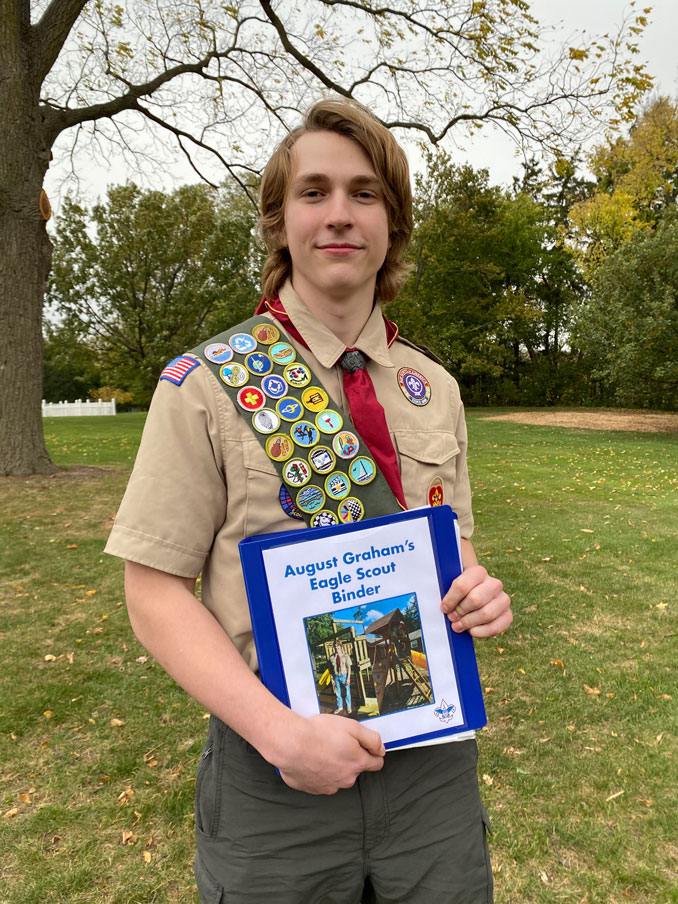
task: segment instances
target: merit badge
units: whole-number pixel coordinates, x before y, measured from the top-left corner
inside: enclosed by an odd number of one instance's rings
[[[328,476],[325,481],[325,489],[329,497],[336,500],[342,499],[347,496],[350,490],[350,481],[344,473],[337,471]]]
[[[262,376],[268,374],[273,368],[273,363],[266,353],[258,352],[254,352],[247,355],[244,363],[248,370],[253,374]]]
[[[357,454],[359,447],[359,441],[355,434],[345,431],[334,436],[332,444],[332,447],[339,457],[345,459],[351,459]]]
[[[319,412],[325,409],[329,402],[329,396],[325,390],[316,386],[312,386],[302,390],[301,398],[304,405],[307,409],[313,412]]]
[[[309,453],[309,462],[314,471],[321,474],[326,474],[335,468],[336,456],[332,450],[325,446],[318,446]]]
[[[340,505],[338,509],[339,520],[343,523],[347,523],[361,520],[364,515],[364,508],[360,500],[354,497],[347,497]]]
[[[332,434],[340,430],[343,425],[343,418],[339,413],[330,409],[328,409],[319,413],[315,419],[318,429],[327,434]]]
[[[401,390],[407,399],[414,405],[421,406],[428,404],[431,397],[431,388],[429,382],[422,374],[411,368],[407,367],[403,367],[398,372],[398,382]]]
[[[284,397],[288,390],[288,386],[282,378],[274,374],[269,374],[262,379],[261,383],[261,387],[268,397],[275,399],[278,399]]]
[[[307,421],[297,421],[291,429],[291,435],[294,441],[298,445],[307,447],[314,446],[318,441],[319,437],[319,433],[317,429],[314,425]]]
[[[181,356],[174,359],[165,367],[158,379],[168,381],[178,386],[182,384],[187,375],[199,365],[199,361],[187,356]]]
[[[311,470],[307,462],[300,459],[292,459],[285,464],[282,471],[285,482],[293,486],[300,487],[308,483],[311,477]]]
[[[267,456],[275,461],[285,461],[293,456],[294,446],[288,435],[279,433],[271,435],[266,441],[265,448]]]
[[[310,372],[306,366],[298,363],[294,363],[286,366],[283,373],[284,378],[289,385],[298,388],[304,387],[310,382],[311,376]]]
[[[251,386],[245,386],[237,392],[237,401],[241,408],[249,412],[254,412],[264,407],[266,400],[264,393],[258,388]]]
[[[280,338],[280,332],[274,325],[262,324],[253,327],[252,334],[257,341],[258,342],[265,345],[270,345]]]
[[[257,432],[264,434],[270,434],[276,431],[280,425],[280,419],[276,413],[272,410],[267,408],[263,408],[255,413],[252,419],[252,425]]]
[[[376,466],[374,462],[371,458],[364,456],[360,456],[351,461],[349,468],[350,479],[355,483],[359,485],[365,485],[370,483],[376,477]]]
[[[220,370],[220,377],[223,382],[233,387],[241,386],[249,380],[249,374],[245,367],[237,363],[223,365]]]
[[[296,505],[302,511],[308,513],[313,513],[321,509],[325,502],[325,494],[321,489],[315,486],[309,486],[300,490],[296,497]]]
[[[428,492],[428,504],[431,506],[438,506],[443,505],[444,498],[442,478],[436,477],[430,484]]]
[[[284,482],[281,486],[279,494],[279,500],[283,510],[288,516],[299,520],[303,520],[303,517],[297,508]]]
[[[257,345],[257,341],[252,335],[245,333],[236,333],[228,340],[231,347],[234,351],[240,354],[246,354],[255,350]]]
[[[278,342],[269,349],[269,353],[272,359],[279,365],[285,365],[293,363],[296,359],[296,351],[288,342]]]
[[[233,356],[233,350],[227,344],[219,343],[214,343],[209,345],[205,348],[203,353],[208,360],[214,363],[223,364],[231,360]]]
[[[311,517],[310,522],[310,527],[319,527],[332,526],[339,523],[336,515],[332,512],[325,509],[318,512]]]
[[[297,399],[290,397],[279,400],[276,405],[276,411],[283,420],[290,422],[295,421],[302,417],[304,412],[303,407]]]

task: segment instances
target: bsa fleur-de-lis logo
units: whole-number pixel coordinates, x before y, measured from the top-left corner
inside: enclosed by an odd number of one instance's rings
[[[446,723],[452,721],[457,708],[453,705],[448,705],[444,699],[443,699],[438,707],[434,711],[435,715],[441,722]]]

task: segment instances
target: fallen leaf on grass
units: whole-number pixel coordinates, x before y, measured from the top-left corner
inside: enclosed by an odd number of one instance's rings
[[[120,843],[123,845],[132,845],[136,844],[138,840],[138,836],[134,832],[130,830],[123,830],[121,835],[121,839]]]
[[[31,803],[31,798],[29,793],[22,793],[18,795],[21,801],[25,803]]]
[[[661,695],[657,695],[657,699],[668,701],[672,700],[672,695],[666,694],[659,694]]]
[[[584,687],[586,694],[590,696],[599,696],[601,693],[601,689],[597,687],[591,687],[585,684]]]
[[[91,596],[97,593],[97,590],[95,589],[90,589],[86,591],[86,595],[89,596]]]
[[[131,786],[127,786],[124,791],[119,794],[117,799],[120,804],[127,804],[135,795],[135,793]]]
[[[625,793],[624,789],[614,793],[607,798],[606,797],[606,802],[609,802],[619,797]]]
[[[56,660],[56,656],[52,654],[46,654],[44,657],[44,661],[49,662],[57,661]]]
[[[143,852],[143,858],[146,863],[150,863],[152,859],[151,851],[145,850]]]
[[[543,884],[550,884],[551,880],[547,873],[543,870],[539,870],[539,877]]]
[[[47,710],[43,712],[43,716],[48,719],[52,718],[53,714],[53,712],[49,710]]]
[[[592,533],[595,532],[591,529],[580,529],[580,532],[587,533]]]
[[[125,721],[118,718],[112,718],[110,721],[111,726],[116,727],[122,727],[125,725]]]
[[[563,668],[564,668],[564,664],[562,660],[558,659],[550,659],[550,664]]]
[[[549,741],[550,741],[550,737],[539,738],[539,743],[545,743]]]
[[[142,664],[144,664],[148,661],[149,657],[144,655],[140,656],[135,659],[135,662]]]
[[[493,778],[488,774],[483,774],[482,779],[484,783],[489,786],[493,784]]]
[[[652,799],[644,799],[639,797],[635,799],[641,803],[642,803],[648,807],[650,807],[654,804]]]
[[[4,813],[3,814],[2,818],[4,819],[8,819],[13,817],[17,815],[19,811],[18,807],[14,807]]]

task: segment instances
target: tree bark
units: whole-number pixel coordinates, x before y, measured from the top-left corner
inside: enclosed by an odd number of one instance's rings
[[[56,471],[44,444],[41,407],[43,356],[42,309],[51,256],[51,244],[39,206],[40,195],[50,156],[49,143],[39,105],[39,86],[33,76],[27,5],[19,0],[0,0],[0,10],[3,19],[0,34],[0,475],[23,475]]]

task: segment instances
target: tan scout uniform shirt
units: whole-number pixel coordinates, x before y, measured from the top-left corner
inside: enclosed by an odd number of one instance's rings
[[[281,480],[248,422],[238,412],[219,382],[207,368],[200,365],[188,374],[180,386],[160,380],[152,400],[135,466],[105,550],[109,553],[172,574],[193,578],[202,571],[202,600],[223,627],[251,668],[256,671],[257,661],[238,549],[238,541],[251,534],[306,528],[303,522],[286,516],[278,500]],[[473,525],[466,459],[467,434],[457,382],[440,366],[418,351],[398,340],[388,349],[381,310],[376,306],[355,345],[369,358],[368,369],[397,450],[406,502],[410,509],[428,504],[428,488],[437,477],[442,480],[444,499],[457,513],[462,536],[470,537]],[[310,349],[298,349],[348,422],[350,410],[343,392],[343,374],[338,362],[345,349],[343,343],[311,315],[288,283],[280,293],[285,308]],[[431,399],[424,407],[409,402],[399,387],[397,375],[401,367],[411,367],[429,379]]]

